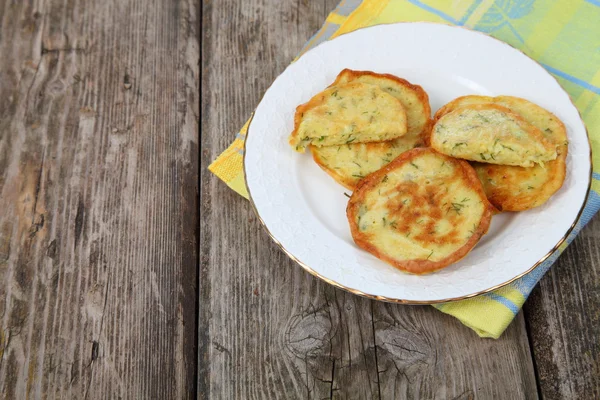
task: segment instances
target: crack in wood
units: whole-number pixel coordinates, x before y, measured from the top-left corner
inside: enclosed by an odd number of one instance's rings
[[[35,190],[34,195],[34,201],[32,210],[33,214],[33,219],[34,221],[31,223],[35,223],[35,218],[37,208],[37,204],[40,190],[41,188],[41,184],[42,176],[44,169],[45,158],[46,148],[44,148],[42,152],[42,158],[39,171],[36,182]],[[43,227],[43,222],[42,225]]]
[[[94,340],[95,341],[92,341],[91,360],[92,364],[98,357],[99,344],[98,342]]]
[[[332,362],[331,380],[330,393],[330,399],[333,399],[334,384],[335,370],[335,359],[333,359]]]
[[[65,52],[80,52],[85,54],[88,50],[88,48],[81,47],[77,47],[55,48],[46,48],[42,46],[41,51],[41,55],[42,55]]]
[[[378,356],[378,347],[376,341],[376,335],[374,315],[374,301],[370,299],[370,310],[371,324],[374,350],[375,366],[376,375],[377,379],[378,397],[381,400],[381,386],[380,382]]]
[[[77,247],[79,243],[83,227],[84,221],[84,217],[85,211],[83,202],[80,194],[78,202],[75,219],[74,232],[74,248],[78,248]]]

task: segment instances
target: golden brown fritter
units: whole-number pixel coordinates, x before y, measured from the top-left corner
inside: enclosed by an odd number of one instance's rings
[[[377,86],[400,100],[405,109],[407,118],[407,134],[397,139],[383,142],[361,143],[338,146],[325,146],[321,147],[311,146],[311,151],[315,162],[338,182],[352,191],[362,178],[382,167],[404,152],[425,145],[424,135],[428,133],[431,120],[431,110],[427,93],[420,86],[412,84],[404,79],[388,74],[380,74],[369,71],[356,71],[345,69],[338,76],[332,86],[353,82],[360,82]]]
[[[407,124],[406,113],[402,104],[398,99],[377,86],[359,82],[350,82],[329,87],[315,96],[308,102],[297,107],[295,118],[295,128],[289,138],[290,145],[298,152],[304,152],[307,145],[311,144],[318,147],[324,146],[383,141],[397,138],[407,134]]]
[[[466,96],[455,99],[436,112],[434,120],[439,119],[444,115],[453,110],[467,105],[480,104],[496,104],[505,107],[518,114],[526,121],[539,129],[547,140],[555,144],[558,156],[555,160],[547,162],[544,166],[537,165],[529,168],[510,166],[475,163],[474,167],[482,183],[489,200],[497,209],[507,211],[520,211],[536,207],[546,202],[563,184],[566,174],[566,160],[568,149],[568,144],[565,126],[555,115],[541,107],[525,99],[509,96],[490,97],[484,96]]]
[[[464,159],[495,164],[528,167],[556,159],[556,146],[545,139],[543,134],[538,128],[527,122],[517,114],[512,112],[508,108],[495,104],[486,104],[474,104],[461,107],[455,109],[436,120],[432,129],[430,139],[431,147],[445,154]]]
[[[351,197],[347,207],[347,214],[353,238],[357,245],[381,259],[404,271],[420,274],[439,270],[464,257],[488,230],[493,208],[488,201],[475,172],[468,163],[439,153],[429,148],[417,148],[404,153],[383,168],[363,179]]]

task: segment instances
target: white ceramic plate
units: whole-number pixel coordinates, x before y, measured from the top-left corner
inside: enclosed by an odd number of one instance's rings
[[[255,112],[246,141],[244,164],[248,190],[257,213],[272,237],[289,256],[310,272],[335,285],[355,293],[383,300],[407,303],[432,303],[459,299],[486,292],[503,285],[530,271],[554,251],[572,228],[585,202],[590,182],[590,147],[585,127],[577,110],[566,93],[552,76],[538,64],[511,46],[483,34],[466,29],[431,23],[401,23],[365,28],[324,43],[308,52],[284,71],[268,90]],[[403,273],[357,247],[352,240],[345,214],[348,199],[344,194],[345,190],[316,165],[309,154],[296,154],[287,143],[293,124],[295,108],[329,85],[343,68],[394,74],[421,86],[428,92],[433,112],[455,97],[470,94],[519,96],[534,102],[556,114],[566,124],[569,143],[566,180],[562,188],[543,206],[520,213],[505,213],[494,217],[489,231],[468,256],[449,267],[433,274],[419,276]]]

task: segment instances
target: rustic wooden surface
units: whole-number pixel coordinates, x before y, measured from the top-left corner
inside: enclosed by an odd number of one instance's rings
[[[544,399],[600,399],[600,215],[596,215],[591,222],[580,234],[543,279],[530,297],[525,307],[540,390]]]
[[[79,399],[110,398],[193,398],[196,390],[196,303],[198,190],[199,32],[199,2],[188,0],[89,0],[0,0],[0,232],[0,397],[4,399],[49,398]]]
[[[193,398],[451,398],[455,399],[492,398],[600,399],[600,218],[596,217],[543,280],[519,315],[499,341],[483,340],[454,319],[427,307],[404,307],[367,300],[336,289],[312,277],[290,261],[265,234],[247,202],[229,190],[205,169],[211,160],[224,149],[267,88],[319,26],[338,0],[282,2],[274,0],[231,1],[160,0],[63,0],[0,0],[0,275],[0,398]],[[201,148],[198,144],[199,100],[199,16],[202,11],[202,63]]]

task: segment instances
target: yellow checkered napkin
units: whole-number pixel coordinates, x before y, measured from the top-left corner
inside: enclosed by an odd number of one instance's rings
[[[514,318],[533,288],[561,253],[600,207],[600,32],[597,25],[600,20],[600,0],[573,0],[567,1],[539,0],[401,0],[343,0],[328,17],[324,25],[305,46],[300,54],[322,42],[356,29],[377,24],[407,21],[429,21],[464,26],[487,33],[520,49],[543,65],[569,93],[581,113],[588,128],[592,143],[594,158],[594,169],[591,193],[581,218],[572,232],[557,252],[532,272],[512,283],[496,291],[470,299],[434,306],[439,310],[455,317],[482,337],[498,338]],[[248,122],[237,135],[233,143],[208,168],[235,191],[247,198],[242,165],[244,143]]]

